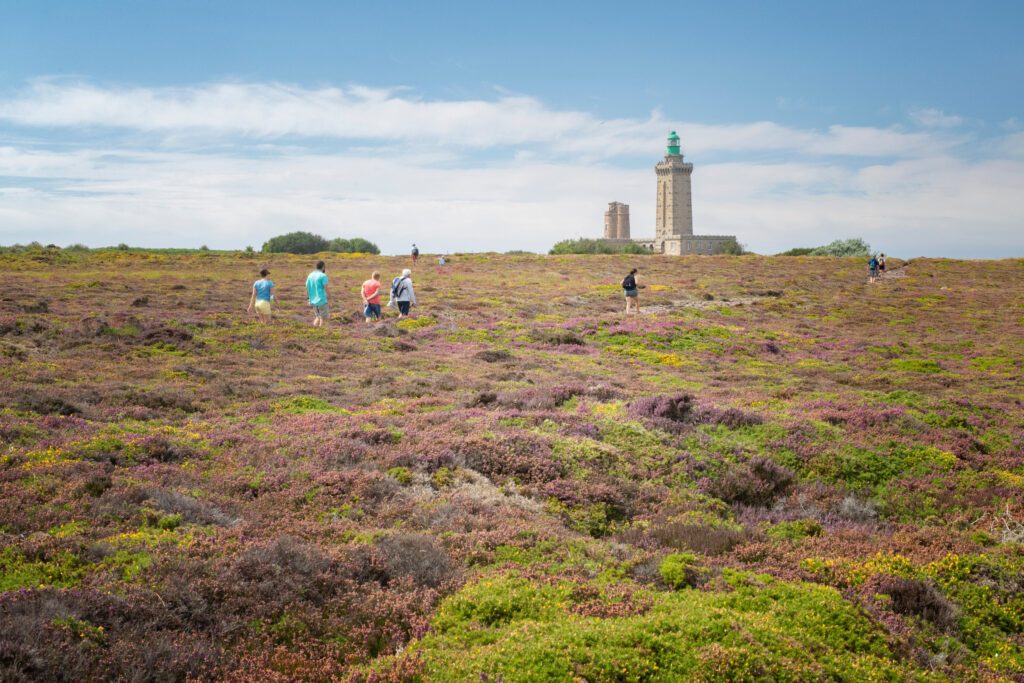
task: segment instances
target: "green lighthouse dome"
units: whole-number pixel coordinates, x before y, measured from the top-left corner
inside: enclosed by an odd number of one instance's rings
[[[667,155],[680,155],[680,150],[679,137],[675,131],[671,131],[668,137]]]

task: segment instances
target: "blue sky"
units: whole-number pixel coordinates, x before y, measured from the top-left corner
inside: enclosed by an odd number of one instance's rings
[[[668,130],[680,130],[687,159],[694,163],[694,229],[704,234],[735,234],[753,250],[765,253],[859,235],[883,251],[906,256],[998,257],[1024,255],[1024,40],[1024,4],[1015,2],[819,2],[579,3],[60,2],[4,0],[0,3],[0,243],[25,242],[241,247],[291,229],[374,239],[387,252],[404,252],[413,240],[429,251],[545,249],[558,238],[599,235],[607,201],[630,203],[634,236],[653,233],[654,173]]]

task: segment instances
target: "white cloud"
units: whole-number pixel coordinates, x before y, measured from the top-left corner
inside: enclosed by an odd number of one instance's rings
[[[548,152],[581,155],[588,160],[649,153],[659,148],[669,128],[680,131],[686,153],[792,150],[805,154],[860,156],[903,156],[947,144],[928,133],[886,129],[833,126],[826,131],[794,129],[769,122],[723,125],[671,122],[656,111],[644,119],[600,119],[586,112],[555,110],[532,97],[505,94],[494,100],[425,100],[406,90],[362,87],[308,89],[281,84],[226,83],[183,88],[103,88],[89,83],[37,80],[23,93],[0,103],[0,120],[26,127],[120,129],[160,134],[163,143],[196,144],[195,135],[260,139],[323,137],[346,141],[391,141],[452,148],[487,148],[523,145],[543,145]]]
[[[932,128],[947,128],[959,126],[964,123],[964,119],[958,116],[945,114],[942,110],[931,108],[914,109],[909,112],[910,118],[918,124],[925,127]]]

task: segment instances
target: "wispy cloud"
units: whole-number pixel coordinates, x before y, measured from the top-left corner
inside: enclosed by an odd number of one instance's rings
[[[347,141],[395,141],[456,148],[487,148],[524,145],[545,145],[550,152],[584,154],[593,159],[649,152],[661,142],[670,126],[681,131],[688,153],[790,150],[806,154],[856,156],[905,156],[947,144],[925,132],[834,126],[826,130],[802,130],[767,122],[721,125],[670,122],[657,111],[642,119],[600,119],[587,112],[553,109],[528,96],[503,94],[492,100],[426,100],[407,90],[357,86],[311,89],[281,84],[225,83],[183,88],[115,88],[57,80],[36,80],[24,91],[0,104],[0,121],[30,127],[121,129],[162,134],[172,142],[175,134],[185,133],[265,139],[324,137]]]
[[[909,112],[909,117],[919,125],[931,128],[949,128],[958,126],[964,123],[964,119],[960,116],[948,115],[941,110],[933,108],[914,109]]]
[[[654,231],[653,169],[668,129],[679,130],[689,159],[694,162],[694,215],[698,232],[736,235],[755,250],[771,253],[796,245],[817,245],[839,237],[862,236],[891,253],[993,256],[1024,254],[1024,206],[1017,188],[1024,186],[1024,138],[1013,128],[985,140],[986,159],[962,143],[972,134],[941,111],[920,110],[911,127],[858,127],[837,124],[824,129],[801,129],[767,121],[720,125],[671,120],[658,110],[640,118],[602,119],[587,111],[557,110],[530,96],[497,92],[493,100],[430,100],[407,89],[358,86],[306,88],[270,83],[209,84],[183,88],[113,88],[78,81],[40,80],[0,102],[0,175],[0,242],[29,241],[100,244],[258,246],[271,235],[294,228],[373,239],[387,251],[404,252],[410,240],[436,250],[544,249],[559,238],[601,234],[603,208],[612,200],[629,202],[636,235]]]

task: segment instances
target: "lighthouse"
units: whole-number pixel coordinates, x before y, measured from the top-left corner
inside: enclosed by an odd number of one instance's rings
[[[666,240],[693,235],[693,226],[691,180],[693,165],[685,162],[680,147],[680,137],[673,131],[668,135],[666,154],[663,160],[656,165],[657,185],[655,240],[655,251],[664,251],[663,245]]]

